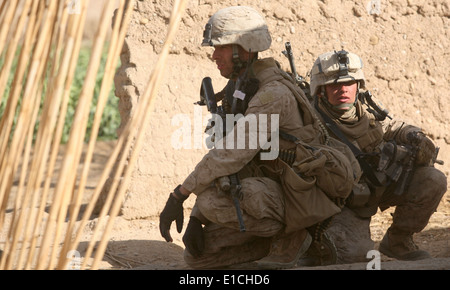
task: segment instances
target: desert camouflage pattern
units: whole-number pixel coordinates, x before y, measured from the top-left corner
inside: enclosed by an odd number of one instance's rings
[[[217,11],[210,19],[205,27],[204,38],[201,46],[212,46],[232,44],[236,44],[241,46],[248,52],[258,52],[266,50],[270,47],[272,40],[266,23],[264,19],[255,9],[244,6],[232,6]]]
[[[315,96],[318,92],[319,87],[328,84],[346,82],[354,80],[358,81],[360,84],[360,88],[365,88],[365,79],[363,71],[363,62],[359,56],[350,52],[348,54],[348,62],[347,64],[348,72],[345,76],[339,77],[339,63],[337,51],[335,51],[322,54],[317,58],[311,70],[311,76],[310,85],[311,95]]]
[[[223,149],[213,149],[209,151],[197,165],[194,170],[186,179],[182,185],[189,190],[199,195],[210,186],[213,181],[220,177],[236,173],[243,169],[245,165],[258,156],[261,146],[254,149],[248,149],[248,141],[251,140],[250,135],[260,132],[249,132],[249,130],[245,130],[246,149],[237,149],[237,130],[236,128],[228,135],[235,134],[233,149],[227,149],[225,145]],[[258,121],[261,115],[269,116],[276,113],[279,117],[279,129],[301,138],[305,133],[303,129],[303,121],[298,109],[297,101],[289,89],[284,85],[279,82],[275,81],[262,86],[252,98],[244,115],[246,116],[251,114],[255,115]],[[271,58],[256,61],[253,65],[255,67],[261,67],[261,71],[256,71],[256,75],[263,75],[267,73],[276,73],[281,70],[276,66],[275,60]],[[261,131],[267,132],[267,139],[271,137],[271,118],[267,117],[267,128],[260,128]],[[286,142],[280,140],[280,150],[287,149],[291,149],[295,147],[291,142]],[[317,134],[311,130],[309,140],[315,139]],[[227,142],[225,137],[222,142]]]
[[[328,231],[334,239],[338,252],[338,262],[344,263],[365,261],[365,253],[372,248],[367,247],[371,245],[370,234],[365,236],[366,241],[349,239],[345,237],[353,236],[357,237],[368,225],[371,216],[376,213],[377,208],[384,210],[392,206],[396,206],[391,227],[405,236],[410,236],[423,230],[431,216],[435,212],[440,201],[447,188],[447,178],[441,171],[432,166],[415,166],[411,180],[405,192],[398,195],[394,195],[395,185],[377,187],[372,193],[371,197],[366,206],[352,209],[356,214],[352,215],[346,210],[345,218],[339,214],[334,217],[335,222]],[[342,133],[356,146],[364,153],[379,153],[386,141],[393,140],[398,144],[409,144],[407,133],[421,131],[421,128],[408,124],[398,119],[378,121],[374,115],[366,110],[361,102],[357,102],[349,111],[339,114],[335,111],[321,98],[316,97],[320,86],[335,82],[338,71],[336,63],[335,53],[327,53],[319,56],[312,69],[311,89],[317,99],[319,109],[333,119]],[[364,76],[362,70],[362,63],[357,55],[349,53],[349,78],[342,78],[337,81],[347,81],[353,78],[364,83]],[[373,164],[373,168],[377,168],[377,164]]]
[[[279,160],[260,162],[258,154],[260,147],[253,149],[213,149],[208,152],[182,184],[187,189],[193,192],[198,196],[191,214],[203,222],[205,238],[205,250],[201,258],[194,258],[185,250],[185,260],[191,267],[202,268],[221,267],[258,259],[266,256],[270,248],[270,237],[284,233],[286,223],[285,216],[285,196],[280,182],[283,172],[287,172],[287,165]],[[279,114],[279,129],[297,137],[311,141],[321,137],[322,133],[309,125],[305,131],[305,117],[300,114],[299,108],[296,98],[288,87],[281,82],[276,80],[264,82],[267,77],[283,73],[273,58],[269,58],[255,61],[252,70],[255,76],[261,79],[262,84],[251,100],[245,115],[254,114],[258,118],[263,114]],[[305,189],[307,195],[314,199],[304,199],[302,206],[306,211],[297,213],[296,219],[300,221],[305,220],[310,225],[339,212],[339,208],[321,191],[317,190],[317,186],[311,186]],[[226,195],[221,195],[214,184],[215,179],[238,172],[241,179],[242,189],[242,197],[240,204],[243,211],[243,217],[246,228],[245,234],[240,232],[235,208],[230,197]],[[280,139],[280,149],[295,149],[295,144]],[[266,131],[270,133],[271,123],[269,117]],[[256,133],[246,130],[245,134]]]

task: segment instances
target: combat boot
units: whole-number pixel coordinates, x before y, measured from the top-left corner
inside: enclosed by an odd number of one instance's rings
[[[424,250],[420,250],[413,240],[412,233],[405,232],[391,227],[387,231],[380,244],[379,251],[384,254],[392,258],[395,258],[399,260],[413,261],[431,258],[430,254]]]
[[[309,248],[303,257],[300,258],[297,263],[297,266],[302,267],[324,266],[336,264],[337,262],[337,250],[333,240],[327,233],[323,233],[321,238],[318,240],[313,240]]]
[[[311,244],[312,240],[311,236],[306,229],[287,234],[282,234],[281,236],[275,237],[272,242],[270,251],[269,255],[262,259],[256,262],[259,269],[282,269],[294,267],[299,259],[305,254]]]

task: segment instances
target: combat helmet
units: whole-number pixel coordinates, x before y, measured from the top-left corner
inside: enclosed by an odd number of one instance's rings
[[[266,23],[263,17],[253,8],[244,6],[231,6],[218,11],[211,17],[206,25],[204,29],[202,46],[211,46],[233,44],[239,45],[248,52],[258,52],[266,50],[270,47],[272,40]]]
[[[338,51],[328,52],[320,55],[316,60],[311,70],[311,77],[310,82],[311,96],[316,96],[319,92],[319,88],[322,86],[335,83],[347,82],[353,80],[359,82],[359,88],[365,89],[365,79],[363,71],[363,63],[360,57],[355,54],[342,50]]]

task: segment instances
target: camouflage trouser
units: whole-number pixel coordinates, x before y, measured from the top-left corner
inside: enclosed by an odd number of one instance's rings
[[[447,189],[447,180],[445,175],[440,171],[433,167],[419,167],[414,172],[408,191],[398,196],[394,195],[393,192],[386,191],[383,195],[379,203],[380,209],[385,209],[392,206],[397,206],[393,215],[393,222],[391,226],[403,232],[410,234],[420,232],[428,223],[431,216],[436,210],[439,203]],[[373,249],[373,243],[370,232],[370,218],[361,218],[346,207],[342,212],[334,217],[333,222],[328,232],[334,240],[338,253],[338,263],[349,263],[367,261],[365,256],[369,250]]]
[[[407,191],[403,195],[397,196],[389,193],[382,197],[379,206],[382,209],[391,206],[396,206],[393,218],[392,226],[400,230],[411,234],[422,231],[427,224],[431,216],[436,210],[443,196],[447,189],[447,178],[442,172],[433,167],[420,167],[415,169],[412,179]]]
[[[186,250],[184,257],[187,264],[194,268],[216,268],[258,260],[268,255],[270,249],[271,237],[281,232],[284,227],[284,200],[281,186],[273,180],[263,177],[249,177],[241,180],[242,190],[242,199],[240,200],[246,232],[240,232],[235,207],[230,197],[219,193],[215,187],[211,187],[198,195],[193,215],[204,221],[208,221],[204,228],[205,244],[205,249],[201,256],[195,258]]]

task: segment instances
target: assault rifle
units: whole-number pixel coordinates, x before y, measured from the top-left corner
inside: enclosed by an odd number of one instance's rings
[[[231,174],[233,175],[225,176],[221,177],[216,180],[216,185],[219,191],[230,195],[233,201],[236,210],[239,226],[241,233],[246,231],[244,223],[240,206],[239,199],[241,196],[241,186],[239,178],[237,174]],[[201,85],[200,96],[200,101],[195,104],[202,105],[206,105],[208,110],[211,114],[215,114],[222,118],[222,123],[225,127],[226,122],[225,119],[225,114],[223,110],[222,106],[217,106],[217,100],[213,89],[212,82],[210,77],[205,77],[202,81]],[[226,133],[225,129],[223,132]]]
[[[291,75],[295,82],[305,93],[308,98],[308,99],[312,100],[312,98],[310,94],[310,86],[308,82],[301,76],[297,73],[294,61],[294,59],[290,42],[286,42],[285,45],[285,49],[287,50],[282,51],[283,55],[284,55],[288,58],[290,66],[291,71]]]

